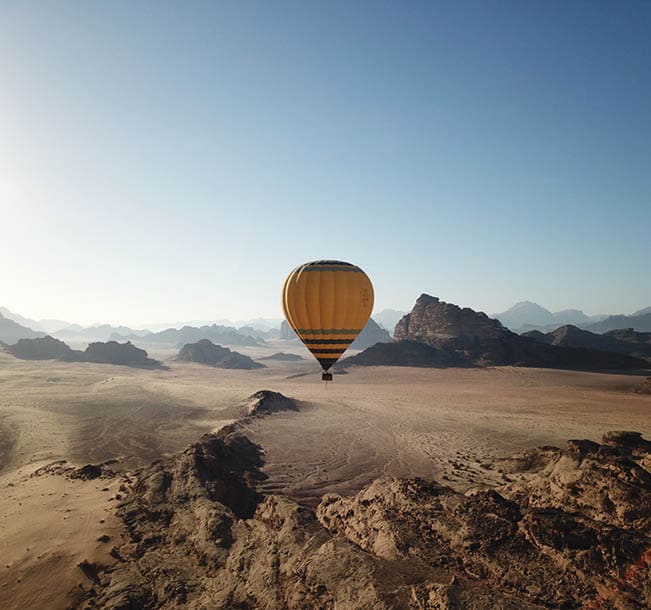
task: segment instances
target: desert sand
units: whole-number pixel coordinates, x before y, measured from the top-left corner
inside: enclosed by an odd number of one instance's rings
[[[179,451],[208,432],[216,431],[235,418],[234,406],[261,388],[282,392],[298,401],[299,411],[252,419],[242,426],[248,438],[262,447],[266,479],[259,484],[263,493],[277,492],[314,507],[327,492],[350,496],[381,475],[435,479],[459,491],[505,483],[504,475],[489,466],[496,458],[541,445],[563,445],[568,438],[598,439],[608,430],[635,430],[651,438],[651,397],[629,390],[641,380],[637,376],[505,367],[482,369],[419,369],[395,367],[352,368],[325,386],[314,363],[264,361],[268,368],[251,371],[224,370],[167,360],[168,370],[151,370],[85,363],[27,362],[0,352],[0,541],[4,556],[0,571],[0,608],[66,608],[77,600],[79,591],[93,580],[77,565],[84,560],[101,565],[110,564],[112,543],[97,540],[104,535],[117,542],[122,534],[113,510],[121,478],[82,480],[38,469],[57,460],[68,460],[70,467],[116,459],[111,468],[123,474]],[[289,349],[275,346],[263,350],[241,351],[255,357]]]

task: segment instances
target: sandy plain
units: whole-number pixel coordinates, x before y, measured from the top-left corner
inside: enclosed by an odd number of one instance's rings
[[[85,560],[101,564],[111,563],[110,544],[97,538],[120,539],[120,528],[113,514],[119,480],[74,480],[37,470],[54,460],[66,460],[75,465],[118,459],[112,468],[125,473],[181,449],[231,420],[233,407],[260,388],[278,391],[299,401],[300,410],[252,420],[245,425],[245,433],[264,449],[266,478],[261,490],[286,494],[313,505],[327,492],[352,493],[381,475],[419,476],[442,481],[460,490],[502,482],[498,471],[486,467],[494,458],[539,445],[563,445],[568,438],[598,439],[608,430],[636,430],[651,438],[651,397],[629,391],[641,378],[629,375],[505,367],[482,369],[422,369],[395,367],[353,368],[326,386],[320,380],[318,367],[310,362],[263,361],[268,368],[252,371],[231,371],[166,360],[167,370],[149,370],[87,363],[27,362],[0,352],[0,546],[3,550],[0,568],[0,608],[67,608],[90,583],[77,564]],[[278,351],[301,351],[299,346],[280,344],[247,352],[257,358]]]

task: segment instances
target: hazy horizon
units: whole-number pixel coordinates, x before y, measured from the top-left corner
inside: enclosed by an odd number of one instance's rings
[[[152,318],[145,322],[132,322],[128,320],[117,321],[109,318],[105,319],[95,319],[91,321],[87,318],[80,320],[68,317],[32,315],[0,303],[0,308],[4,307],[13,313],[35,321],[46,320],[60,320],[72,324],[78,324],[84,327],[90,327],[96,325],[126,326],[134,330],[159,330],[170,327],[177,327],[184,324],[198,326],[196,325],[216,324],[233,325],[237,327],[256,320],[277,320],[281,321],[285,318],[282,313],[275,316],[253,316],[246,318],[239,316],[229,317],[217,315],[213,317],[200,318],[191,316],[174,319],[157,320]],[[566,307],[552,310],[541,303],[534,303],[554,313],[570,310],[579,310],[591,317],[602,315],[630,315],[650,305],[642,306],[630,311],[613,311],[609,312],[597,311],[593,312],[577,307]],[[489,315],[500,314],[517,304],[528,301],[528,299],[523,299],[497,311],[488,311],[475,307],[471,304],[453,303],[461,307],[469,307],[477,311],[482,311]],[[375,316],[385,310],[391,310],[409,312],[416,301],[417,294],[410,306],[404,308],[390,307],[379,309],[375,308],[372,315]],[[453,302],[440,296],[441,301]]]
[[[139,327],[171,320],[281,318],[279,291],[286,274],[299,263],[321,258],[343,259],[363,267],[375,285],[376,309],[409,310],[422,292],[488,313],[501,312],[520,300],[531,300],[551,310],[582,309],[588,314],[629,313],[651,305],[649,282],[651,211],[651,4],[637,1],[622,7],[579,3],[414,3],[404,7],[387,3],[265,4],[82,2],[5,3],[0,6],[0,274],[0,304],[28,318],[58,318],[81,324],[108,323]]]

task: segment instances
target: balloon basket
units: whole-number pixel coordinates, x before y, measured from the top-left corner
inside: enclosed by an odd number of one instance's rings
[[[322,381],[331,381],[333,380],[333,376],[332,373],[326,372],[325,371],[322,375]]]

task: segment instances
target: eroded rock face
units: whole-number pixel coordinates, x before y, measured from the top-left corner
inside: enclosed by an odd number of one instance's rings
[[[254,487],[261,478],[262,451],[232,426],[207,436],[180,455],[153,464],[139,473],[119,511],[131,538],[114,552],[119,561],[100,575],[96,595],[87,601],[87,607],[110,609],[143,608],[388,609],[398,608],[462,610],[572,608],[642,609],[651,605],[651,530],[650,443],[634,432],[607,433],[602,442],[570,441],[565,449],[547,447],[522,453],[495,464],[516,479],[506,486],[463,494],[436,483],[417,479],[380,479],[367,486],[352,498],[328,494],[314,511],[286,497],[258,494]]]
[[[461,347],[460,339],[465,339],[468,346],[472,347],[472,338],[487,339],[500,339],[507,331],[498,320],[492,319],[482,312],[476,312],[469,308],[461,308],[453,304],[446,303],[431,295],[422,294],[417,300],[411,312],[407,314],[397,323],[394,333],[394,338],[398,340],[406,339],[418,341],[436,347],[445,347],[452,340],[455,347]]]

